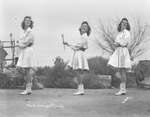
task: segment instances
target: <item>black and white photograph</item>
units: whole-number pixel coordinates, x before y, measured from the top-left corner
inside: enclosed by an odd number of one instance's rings
[[[150,0],[0,0],[0,117],[149,117],[150,115]]]

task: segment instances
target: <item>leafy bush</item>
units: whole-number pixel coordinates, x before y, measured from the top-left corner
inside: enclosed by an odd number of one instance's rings
[[[75,78],[73,71],[71,70],[68,71],[64,70],[66,63],[62,60],[60,58],[55,60],[58,62],[55,61],[55,63],[53,67],[48,67],[48,66],[41,68],[43,67],[38,68],[37,72],[40,72],[35,74],[40,75],[41,79],[42,79],[41,81],[44,86],[48,88],[76,88],[77,86],[77,85],[73,80],[74,76]],[[98,57],[93,57],[88,59],[89,67],[90,69],[89,74],[85,74],[83,81],[85,88],[96,89],[100,88],[104,88],[103,84],[101,84],[98,80],[97,75],[111,75],[112,77],[112,81],[111,85],[117,87],[119,86],[120,80],[114,76],[115,72],[107,66],[108,59],[102,58],[104,57],[100,57],[96,56]],[[136,65],[134,65],[133,69],[136,69]],[[40,79],[39,80],[40,82]]]
[[[64,62],[57,62],[59,63],[55,64],[55,66],[51,67],[50,66],[48,70],[47,68],[46,74],[47,72],[46,77],[45,87],[51,88],[49,87],[54,88],[73,88],[74,86],[73,79],[72,81],[73,75],[72,71],[65,71],[64,69],[66,65]]]
[[[73,80],[74,76],[75,78],[73,71],[71,70],[67,71],[63,69],[66,67],[66,63],[59,57],[58,59],[57,57],[53,67],[50,67],[38,68],[37,74],[41,74],[45,75],[45,81],[43,82],[45,87],[50,88],[73,88],[77,87],[77,85]],[[97,82],[97,74],[103,74],[105,75],[110,74],[111,71],[110,70],[107,66],[107,60],[101,57],[93,57],[88,60],[89,64],[90,70],[89,74],[86,74],[84,80],[83,78],[83,82],[85,86],[85,88],[103,88],[103,86],[98,83],[100,82]]]
[[[99,74],[102,75],[110,75],[114,72],[108,67],[107,68],[108,59],[101,57],[96,56],[96,57],[89,58],[88,60],[90,71],[97,75]]]
[[[48,67],[41,68],[43,67],[38,67],[36,73],[37,76],[42,76],[46,74],[46,68]]]
[[[91,72],[90,73],[85,75],[83,79],[83,83],[85,88],[88,89],[101,89],[106,88],[99,79],[97,75]]]

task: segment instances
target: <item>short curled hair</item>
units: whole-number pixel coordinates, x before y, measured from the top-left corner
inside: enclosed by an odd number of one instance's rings
[[[87,24],[88,29],[87,34],[89,36],[91,32],[91,28],[88,23],[87,21],[83,21],[81,24],[82,27],[83,24]],[[79,29],[81,35],[81,26]]]
[[[127,18],[123,18],[119,24],[117,29],[119,33],[121,30],[121,25],[123,21],[123,20],[127,21],[127,26],[126,28],[129,32],[131,28],[130,29],[130,24],[128,23],[128,19]]]
[[[32,29],[33,27],[33,22],[31,18],[31,16],[25,16],[23,22],[22,20],[21,26],[24,31],[25,27],[25,19],[27,18],[31,20],[31,23],[29,27]]]

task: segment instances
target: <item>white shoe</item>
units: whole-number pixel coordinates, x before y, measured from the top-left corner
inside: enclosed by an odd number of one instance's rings
[[[30,95],[32,91],[31,89],[32,85],[31,83],[27,83],[25,91],[24,91],[21,93],[19,94],[24,95]]]
[[[126,93],[126,91],[120,91],[117,93],[114,94],[116,95],[125,95]]]
[[[74,95],[84,95],[84,88],[83,84],[80,84],[78,87],[78,92],[74,93]]]
[[[126,84],[125,83],[121,83],[120,85],[120,89],[118,93],[115,93],[115,95],[125,95],[126,93]]]
[[[74,95],[84,95],[84,92],[83,92],[79,90],[78,92],[74,93]]]
[[[29,95],[33,92],[30,90],[26,90],[21,93],[19,94],[24,95]]]

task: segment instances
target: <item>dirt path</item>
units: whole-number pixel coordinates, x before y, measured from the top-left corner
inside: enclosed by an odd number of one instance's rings
[[[85,90],[86,94],[82,96],[74,96],[71,94],[77,90],[74,89],[52,89],[34,90],[32,94],[30,95],[25,95],[25,96],[18,94],[23,90],[5,90],[1,89],[0,92],[0,117],[149,117],[150,115],[150,90],[145,90],[134,88],[130,89],[128,89],[128,94],[124,96],[116,96],[113,94],[119,90],[117,89],[105,89],[91,90],[87,89]]]

